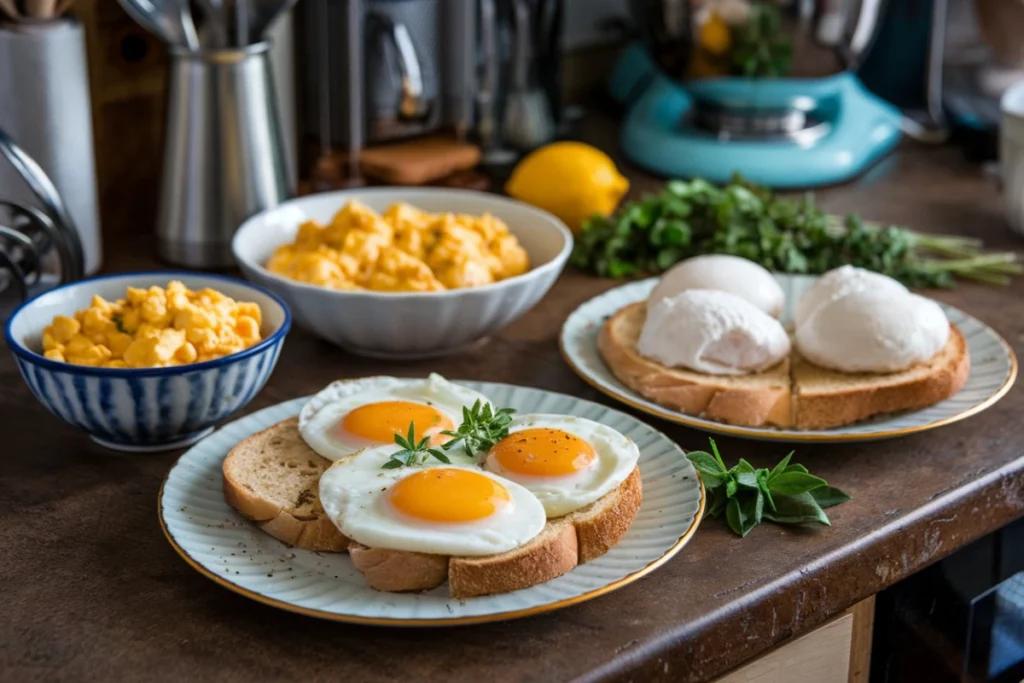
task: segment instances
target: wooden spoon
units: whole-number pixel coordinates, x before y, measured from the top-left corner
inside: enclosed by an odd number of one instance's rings
[[[52,18],[55,14],[56,4],[56,0],[25,0],[26,15],[31,18],[40,19],[47,19]]]
[[[16,21],[20,18],[20,14],[14,0],[0,0],[0,10],[12,20]]]

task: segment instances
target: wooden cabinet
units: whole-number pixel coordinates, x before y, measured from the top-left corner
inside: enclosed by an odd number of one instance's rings
[[[841,615],[812,631],[794,639],[722,677],[715,683],[867,683],[868,678],[874,607],[874,596],[854,606]]]

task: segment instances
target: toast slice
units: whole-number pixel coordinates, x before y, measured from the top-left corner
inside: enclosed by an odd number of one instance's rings
[[[625,385],[651,401],[688,415],[699,416],[719,422],[752,427],[772,426],[786,428],[793,424],[789,359],[759,373],[737,376],[710,375],[679,368],[670,368],[643,357],[637,351],[637,344],[646,316],[646,304],[642,301],[626,306],[606,321],[598,336],[598,349],[613,374]]]
[[[230,451],[223,463],[224,495],[229,505],[270,535],[290,545],[316,551],[340,552],[346,549],[349,542],[328,519],[321,505],[318,493],[320,475],[332,464],[307,446],[298,429],[298,418],[292,418],[276,424],[243,440]]]
[[[951,397],[962,388],[969,374],[970,362],[966,341],[958,328],[952,324],[950,334],[945,346],[930,361],[913,366],[903,371],[889,374],[845,373],[816,366],[794,353],[792,371],[796,419],[795,424],[798,429],[825,429],[846,425],[878,415],[918,409],[932,405]]]
[[[452,598],[464,598],[510,592],[549,581],[573,569],[576,565],[599,557],[616,544],[635,519],[642,501],[642,486],[639,468],[635,468],[623,483],[597,501],[568,515],[549,521],[543,530],[526,544],[505,553],[476,557],[451,557],[396,550],[372,549],[353,542],[350,547],[353,563],[363,574],[370,586],[379,590],[400,592],[425,590],[439,586],[447,579]]]

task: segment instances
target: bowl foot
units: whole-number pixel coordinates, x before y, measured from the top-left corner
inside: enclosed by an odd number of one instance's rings
[[[214,430],[212,426],[173,441],[161,444],[136,444],[111,441],[94,436],[89,436],[93,441],[104,447],[115,451],[137,453],[152,453],[173,450],[190,446],[209,435]]]

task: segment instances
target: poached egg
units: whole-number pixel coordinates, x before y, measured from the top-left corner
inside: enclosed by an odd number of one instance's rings
[[[681,367],[708,374],[721,375],[739,375],[762,371],[780,362],[789,354],[791,347],[790,339],[780,322],[747,300],[729,292],[694,289],[661,300],[650,307],[638,341],[638,350],[640,354],[668,367]]]
[[[728,292],[744,299],[770,316],[777,318],[781,315],[784,304],[784,294],[780,285],[768,270],[749,260],[731,255],[713,254],[690,258],[678,264],[663,275],[648,299],[648,311],[661,300],[672,297],[684,291],[698,289]]]

